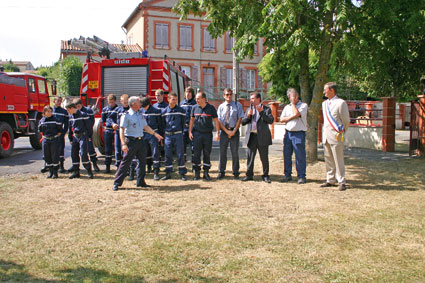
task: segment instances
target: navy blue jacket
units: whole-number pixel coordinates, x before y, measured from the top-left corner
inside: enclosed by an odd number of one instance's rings
[[[88,115],[90,124],[91,126],[92,129],[95,123],[95,116],[94,112],[91,108],[83,106],[82,107],[80,111],[86,113]]]
[[[164,130],[167,132],[183,131],[185,126],[186,117],[186,113],[184,109],[177,105],[175,107],[171,109],[168,105],[167,108],[166,108],[162,110],[162,117],[164,126]]]
[[[69,124],[69,117],[68,113],[64,108],[60,107],[53,107],[53,115],[56,119],[58,121],[61,123],[62,130],[62,134],[64,134],[67,132]]]
[[[158,102],[153,105],[155,108],[162,109],[166,109],[164,108],[168,107],[168,103],[167,103],[164,101],[160,102],[162,103],[158,103]]]
[[[161,110],[158,109],[152,106],[150,106],[147,110],[143,109],[141,109],[142,116],[145,118],[147,122],[149,127],[150,127],[156,132],[161,134],[163,132],[162,115]]]
[[[58,133],[62,133],[62,127],[60,122],[53,116],[52,116],[48,118],[47,117],[43,117],[39,122],[38,128],[39,132],[43,133],[43,136],[49,137],[53,137],[57,135]]]
[[[125,114],[129,111],[130,107],[119,106],[116,111],[117,111],[117,124],[120,125],[121,119],[121,118],[126,115]]]
[[[191,113],[193,106],[197,104],[195,100],[195,99],[191,98],[193,99],[187,100],[185,98],[185,100],[181,102],[180,107],[182,107],[186,112],[185,130],[186,131],[188,131],[191,115]]]
[[[118,124],[118,108],[119,108],[116,104],[114,107],[110,107],[109,105],[102,109],[102,122],[105,122],[105,125],[108,130],[113,130],[112,128],[113,124]]]
[[[93,128],[89,119],[91,119],[90,118],[87,113],[77,110],[75,114],[71,115],[70,114],[69,123],[69,129],[68,133],[69,139],[72,143],[74,133],[80,133],[80,134],[84,132],[90,136],[92,136],[93,132]]]

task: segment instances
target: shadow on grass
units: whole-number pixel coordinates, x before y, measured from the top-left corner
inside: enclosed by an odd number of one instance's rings
[[[373,162],[357,159],[347,159],[347,164],[353,166],[349,169],[348,178],[348,184],[350,189],[377,190],[390,191],[394,190],[401,191],[415,191],[425,189],[425,181],[423,178],[423,173],[425,169],[425,162],[421,162],[420,160],[404,159],[397,162],[379,161],[373,161]],[[361,177],[353,180],[350,179],[349,175],[357,175]]]
[[[0,281],[3,282],[60,282],[62,281],[54,280],[50,280],[39,278],[33,276],[27,272],[26,271],[23,265],[17,264],[13,262],[9,261],[0,260]]]
[[[156,185],[150,183],[151,187],[135,187],[137,188],[132,187],[128,187],[128,188],[124,187],[120,187],[119,190],[136,191],[150,191],[154,190],[168,192],[179,192],[183,191],[200,190],[204,190],[213,189],[210,187],[201,187],[200,185],[196,184],[191,184],[179,186],[154,186]],[[206,182],[202,184],[207,184],[207,182]]]
[[[59,279],[55,280],[51,280],[32,276],[32,275],[25,270],[25,266],[10,261],[0,260],[0,282],[49,282],[53,283],[60,282],[147,282],[143,276],[137,276],[116,274],[103,270],[84,267],[71,268],[54,271],[54,273]],[[224,280],[214,277],[210,278],[199,276],[189,276],[188,280],[191,281],[214,282],[225,282]],[[156,282],[181,282],[181,279],[163,279]]]

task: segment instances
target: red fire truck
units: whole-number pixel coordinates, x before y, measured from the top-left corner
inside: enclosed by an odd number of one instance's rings
[[[106,104],[105,98],[110,94],[114,94],[117,98],[118,105],[120,102],[120,95],[125,94],[132,96],[143,96],[147,95],[151,100],[152,104],[156,102],[155,93],[156,89],[162,89],[165,93],[165,100],[168,92],[173,91],[178,95],[179,101],[184,100],[184,90],[188,85],[190,79],[181,71],[179,66],[168,60],[155,60],[147,57],[147,54],[135,52],[126,53],[112,48],[109,44],[96,37],[87,39],[81,38],[72,40],[71,44],[75,45],[82,49],[94,52],[106,54],[109,59],[103,59],[97,62],[88,57],[87,61],[83,66],[80,94],[84,104],[93,106],[97,114],[96,118],[100,118],[101,110]],[[96,119],[96,123],[94,127],[93,142],[100,152],[104,154],[103,126],[100,122],[100,119]]]
[[[45,105],[49,105],[49,94],[47,80],[43,77],[38,75],[23,73],[6,73],[0,72],[0,136],[1,142],[0,153],[0,157],[7,157],[12,154],[14,146],[14,139],[24,136],[29,136],[30,142],[34,149],[41,149],[41,137],[38,131],[38,123],[42,116],[42,111]],[[55,87],[53,83],[52,91],[54,96],[56,94]]]

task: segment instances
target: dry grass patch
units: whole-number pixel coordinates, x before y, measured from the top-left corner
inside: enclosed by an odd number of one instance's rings
[[[146,181],[156,187],[145,189],[137,189],[134,183],[126,181],[121,191],[112,192],[112,177],[100,174],[93,180],[47,180],[42,176],[21,176],[0,179],[0,280],[21,281],[53,280],[118,282],[199,281],[227,282],[252,281],[338,282],[355,281],[425,281],[425,207],[424,160],[416,159],[393,162],[365,162],[353,159],[347,159],[347,173],[349,189],[345,192],[318,188],[324,177],[324,162],[319,162],[308,166],[308,184],[300,186],[295,183],[284,184],[277,182],[281,177],[283,164],[279,157],[271,157],[272,185],[258,181],[245,183],[228,178],[221,181],[202,182],[173,180],[162,182]],[[257,173],[262,164],[257,160]]]

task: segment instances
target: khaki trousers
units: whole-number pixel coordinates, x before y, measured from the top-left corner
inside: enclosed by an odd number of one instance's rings
[[[344,153],[344,143],[330,144],[327,141],[324,145],[324,153],[327,175],[327,182],[333,184],[334,184],[338,181],[339,184],[345,184],[345,176]]]

